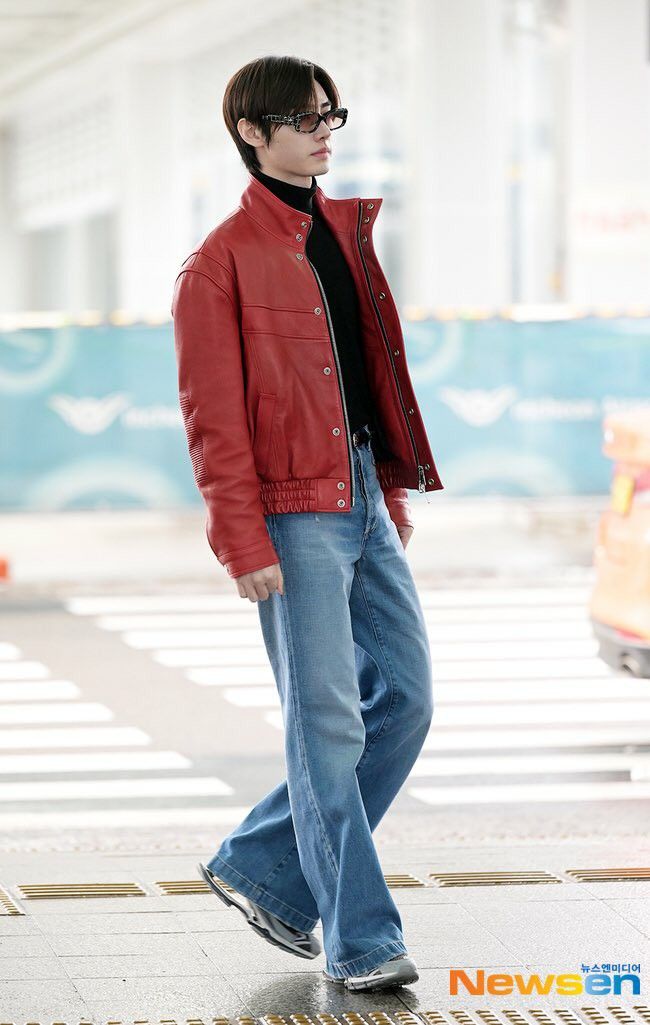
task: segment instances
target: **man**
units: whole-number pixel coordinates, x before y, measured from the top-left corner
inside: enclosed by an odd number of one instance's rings
[[[263,938],[297,956],[314,958],[322,951],[313,929],[321,918],[328,980],[354,990],[383,988],[417,981],[417,969],[405,946],[399,912],[386,885],[371,835],[409,774],[430,727],[433,710],[430,655],[424,617],[405,552],[413,527],[406,488],[442,489],[409,376],[398,314],[372,244],[372,225],[383,200],[329,199],[315,181],[329,169],[333,132],[347,122],[335,84],[322,68],[297,58],[269,56],[247,63],[229,81],[222,106],[226,124],[250,174],[241,202],[184,262],[177,278],[172,302],[181,406],[197,484],[207,504],[207,541],[236,583],[239,595],[257,603],[264,641],[277,684],[283,714],[287,779],[257,804],[200,871],[217,896],[238,908]]]

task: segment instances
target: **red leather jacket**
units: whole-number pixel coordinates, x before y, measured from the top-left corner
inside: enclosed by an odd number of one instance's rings
[[[288,512],[346,512],[361,498],[355,491],[350,433],[331,318],[319,276],[305,253],[312,217],[284,203],[251,174],[239,204],[184,261],[175,282],[172,304],[180,402],[195,480],[207,506],[206,536],[213,551],[232,578],[280,561],[266,527],[264,514]],[[412,524],[407,488],[429,491],[442,489],[409,374],[398,312],[373,247],[372,230],[383,199],[329,198],[318,186],[313,200],[338,242],[352,272],[359,297],[362,341],[369,383],[394,460],[377,460],[376,470],[390,516],[396,524]]]

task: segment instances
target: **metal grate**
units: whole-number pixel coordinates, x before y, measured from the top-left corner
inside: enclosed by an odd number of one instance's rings
[[[59,883],[27,884],[16,887],[23,897],[29,899],[61,899],[82,898],[147,896],[146,891],[136,883],[126,882],[109,883],[105,882]]]
[[[17,915],[22,915],[23,913],[15,904],[4,889],[0,886],[0,915],[6,916]]]
[[[395,1011],[390,1015],[384,1011],[373,1011],[367,1012],[367,1017],[376,1025],[391,1025],[396,1020],[401,1025],[422,1025],[420,1017],[413,1012],[405,1010],[403,1011]]]
[[[195,880],[176,880],[156,881],[156,884],[163,893],[170,896],[203,894],[206,893],[214,893],[204,880],[198,878]],[[220,885],[229,892],[236,893],[235,889],[217,876],[215,876]]]
[[[594,1007],[583,1007],[582,1010],[585,1016],[592,1025],[609,1025],[611,1019],[604,1014],[602,1009]],[[612,1007],[607,1010],[610,1010],[617,1021],[623,1021],[635,1024],[635,1018],[631,1017],[623,1008],[615,1007]]]
[[[650,868],[646,867],[623,867],[621,868],[583,869],[567,869],[565,873],[578,881],[586,882],[601,881],[641,881],[650,880]]]
[[[17,887],[20,895],[28,899],[57,899],[146,896],[147,892],[136,882],[85,883],[58,883],[24,884]],[[433,886],[448,887],[547,884],[555,884],[565,882],[562,878],[544,870],[516,871],[496,871],[429,872]],[[567,869],[566,874],[572,881],[593,882],[604,881],[644,881],[650,879],[650,868],[638,867],[604,869]],[[212,892],[205,881],[197,879],[157,880],[155,885],[164,896],[198,895]],[[389,888],[424,888],[429,885],[426,881],[410,873],[386,873],[384,877]],[[0,886],[0,914],[14,915],[22,913]],[[219,882],[229,893],[237,893],[235,889],[217,876]],[[575,1018],[564,1018],[565,1025],[574,1025]],[[512,1025],[523,1025],[515,1018],[508,1018]],[[625,1020],[618,1019],[622,1025],[630,1025]],[[483,1019],[486,1025],[494,1024]]]
[[[615,1007],[611,1007],[610,1011],[617,1021],[623,1023],[623,1025],[635,1025],[635,1018],[630,1015],[629,1012],[621,1008]]]
[[[184,1020],[182,1025],[230,1025],[230,1019],[224,1016],[213,1016],[207,1023],[204,1018],[194,1017],[190,1017]],[[159,1018],[160,1025],[180,1025],[175,1018]],[[253,1022],[255,1020],[247,1017],[237,1019],[238,1022],[247,1021]],[[142,1019],[144,1025],[149,1025],[149,1019]],[[138,1019],[134,1019],[135,1025],[137,1025]]]
[[[461,1025],[474,1025],[474,1018],[468,1012],[463,1009],[452,1009],[450,1012],[450,1016]]]
[[[490,1010],[480,1010],[476,1012],[477,1015],[485,1025],[501,1025],[498,1014]],[[521,1019],[523,1023],[526,1019]]]
[[[568,1025],[643,1025],[650,1020],[650,1007],[639,1004],[628,1010],[615,1005],[600,1008],[589,1006],[579,1007],[574,1010],[566,1008],[547,1009],[533,1007],[520,1009],[508,1008],[493,1010],[489,1008],[452,1008],[423,1010],[416,1013],[408,1010],[388,1012],[379,1010],[360,1012],[352,1010],[339,1012],[336,1016],[329,1012],[288,1012],[282,1015],[271,1012],[259,1017],[244,1014],[231,1018],[222,1015],[149,1018],[147,1014],[121,1019],[95,1020],[94,1025],[478,1025]],[[21,1023],[0,1021],[0,1025],[22,1025],[22,1018]],[[48,1025],[44,1022],[34,1022],[32,1018],[31,1025]],[[91,1025],[85,1019],[80,1025]],[[49,1025],[64,1025],[60,1021]]]
[[[156,886],[166,895],[173,896],[212,893],[211,889],[205,881],[197,878],[196,880],[172,880],[156,881]],[[386,874],[384,877],[389,888],[412,888],[425,887],[426,883],[421,879],[410,873]],[[216,876],[217,881],[229,892],[236,893],[234,888]]]
[[[451,886],[502,885],[561,883],[563,879],[543,870],[517,871],[510,871],[458,872],[432,872],[428,874],[441,887]]]
[[[423,880],[409,873],[398,873],[394,874],[386,874],[384,877],[388,886],[392,888],[413,887],[423,887],[427,884]]]

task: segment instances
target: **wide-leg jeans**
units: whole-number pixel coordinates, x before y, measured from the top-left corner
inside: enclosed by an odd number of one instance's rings
[[[257,803],[223,842],[207,865],[216,875],[291,926],[310,932],[321,919],[327,971],[337,977],[359,975],[406,950],[400,915],[386,883],[371,835],[409,775],[429,730],[433,712],[431,657],[423,612],[405,550],[387,508],[376,472],[372,440],[353,446],[356,493],[354,506],[346,512],[268,514],[265,519],[280,560],[285,590],[257,603],[264,641],[278,690],[282,710],[287,778]]]

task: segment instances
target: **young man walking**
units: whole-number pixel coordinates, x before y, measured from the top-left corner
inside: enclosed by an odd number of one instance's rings
[[[271,56],[251,61],[230,79],[223,101],[224,118],[250,175],[239,206],[214,229],[181,265],[172,300],[180,401],[195,478],[207,506],[206,536],[217,558],[236,581],[239,595],[257,603],[264,641],[278,689],[283,716],[287,778],[256,805],[199,872],[223,902],[236,906],[261,937],[298,957],[315,958],[322,950],[313,929],[321,919],[328,980],[358,991],[413,983],[419,976],[405,945],[400,916],[382,873],[372,834],[409,774],[429,730],[433,713],[432,668],[424,616],[404,548],[413,530],[407,488],[430,492],[442,488],[408,372],[398,313],[373,247],[372,232],[382,199],[327,198],[315,179],[329,170],[333,135],[348,119],[334,82],[321,67],[297,58]]]

